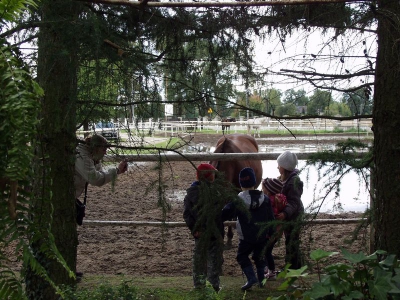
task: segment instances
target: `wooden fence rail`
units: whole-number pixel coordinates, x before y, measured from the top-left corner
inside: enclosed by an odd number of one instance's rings
[[[172,228],[175,227],[185,227],[187,226],[185,222],[167,222],[145,221],[116,221],[108,220],[110,221],[102,220],[84,220],[83,225],[92,227],[117,226],[139,227],[140,226],[164,227],[163,226]],[[347,219],[340,218],[336,219],[314,219],[307,222],[309,224],[352,224],[359,223],[366,219],[360,218],[349,218]],[[236,223],[236,221],[228,221],[223,223],[226,226],[234,226]]]
[[[202,153],[190,153],[180,154],[176,153],[154,154],[146,154],[124,155],[108,155],[104,157],[104,161],[115,161],[120,160],[124,158],[131,162],[136,161],[146,162],[153,161],[215,161],[244,160],[276,160],[281,153],[265,153],[261,152],[257,153],[214,153],[204,152]],[[304,160],[308,159],[311,154],[314,154],[318,152],[309,152],[305,153],[296,153],[298,160]],[[362,157],[362,152],[357,153],[357,157]]]
[[[114,156],[116,155],[108,155],[104,157],[104,161],[112,161],[121,160],[121,158],[125,158],[129,161],[142,161],[140,162],[159,161],[161,160],[166,161],[209,161],[218,160],[222,161],[233,160],[276,160],[280,153],[212,153],[190,153],[180,154],[176,153],[154,154],[146,154],[124,155]],[[296,153],[298,159],[307,159],[311,153]]]

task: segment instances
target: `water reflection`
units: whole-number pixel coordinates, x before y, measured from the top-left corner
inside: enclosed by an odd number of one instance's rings
[[[300,152],[305,153],[310,153],[319,151],[330,150],[335,150],[337,145],[329,144],[318,144],[320,145],[312,144],[294,144],[286,146],[278,145],[270,145],[260,144],[259,147],[259,152],[268,153],[280,153],[287,150],[298,153]],[[183,153],[190,153],[207,152],[211,153],[215,151],[215,147],[208,144],[197,144],[195,145],[190,145],[185,147],[180,151]]]
[[[286,150],[298,153],[308,153],[322,151],[333,150],[337,150],[337,143],[342,142],[350,138],[357,139],[357,137],[351,136],[323,136],[324,143],[316,139],[311,136],[299,137],[296,138],[296,142],[303,141],[300,143],[293,143],[294,137],[276,137],[260,138],[256,139],[259,147],[259,152],[272,153],[280,153]],[[215,145],[208,143],[198,143],[200,144],[189,145],[181,149],[182,153],[211,152],[215,151]],[[363,140],[364,143],[371,145],[371,140]],[[287,141],[291,141],[291,143],[287,143]],[[321,137],[317,138],[321,140]]]
[[[345,211],[364,212],[369,206],[369,193],[365,183],[359,178],[355,172],[350,172],[343,177],[337,199],[333,190],[329,195],[328,193],[329,189],[325,185],[333,183],[333,178],[319,178],[318,174],[322,174],[328,170],[328,166],[318,171],[315,167],[311,166],[304,169],[306,162],[303,160],[299,160],[299,169],[301,170],[300,177],[304,183],[304,188],[302,198],[304,206],[307,212],[314,212],[317,210],[324,212],[337,213]],[[268,177],[277,177],[279,174],[276,161],[262,161],[263,171],[263,178]],[[369,174],[364,174],[368,177],[369,177]]]

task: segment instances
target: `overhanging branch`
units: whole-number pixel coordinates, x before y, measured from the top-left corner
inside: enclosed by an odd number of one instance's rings
[[[358,76],[374,76],[375,72],[372,70],[363,70],[358,72],[345,74],[327,74],[323,73],[313,72],[302,70],[296,70],[282,69],[279,71],[286,73],[293,73],[300,74],[306,76],[311,76],[316,77],[314,76],[320,77],[325,79],[323,80],[342,79],[347,79],[352,78]]]
[[[238,1],[216,2],[152,2],[140,1],[118,0],[75,0],[83,2],[113,5],[121,5],[135,7],[141,7],[145,6],[152,7],[242,7],[265,6],[271,6],[294,5],[318,4],[339,3],[350,3],[367,2],[371,2],[366,0],[292,0],[270,1]]]

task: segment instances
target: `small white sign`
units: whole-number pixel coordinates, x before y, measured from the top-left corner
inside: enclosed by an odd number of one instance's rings
[[[173,104],[165,104],[165,116],[172,116],[173,114]]]

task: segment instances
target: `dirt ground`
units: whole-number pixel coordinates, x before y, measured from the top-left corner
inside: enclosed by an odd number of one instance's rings
[[[159,173],[155,163],[151,162],[131,164],[128,172],[119,176],[114,186],[108,185],[101,187],[88,186],[88,202],[83,226],[79,227],[78,270],[88,274],[123,274],[141,276],[191,276],[191,259],[194,242],[187,227],[166,228],[155,226],[92,226],[86,220],[153,221],[160,222],[163,218],[163,210],[158,205],[158,185],[157,181]],[[365,251],[369,246],[364,244],[365,232],[361,232],[353,245],[348,245],[344,242],[350,238],[356,224],[333,225],[323,225],[307,226],[302,236],[303,250],[307,254],[309,249],[315,249],[320,248],[327,251],[339,251],[339,247],[343,246],[354,252]],[[167,191],[167,200],[170,206],[170,210],[166,212],[166,221],[183,222],[183,200],[186,190],[195,179],[195,169],[187,162],[170,162],[163,170],[164,183]],[[236,261],[236,247],[224,251],[223,276],[241,276],[241,271]],[[214,145],[220,136],[196,134],[190,144]],[[283,256],[284,250],[283,241],[274,249],[277,267],[283,267],[284,263]],[[341,214],[330,215],[320,214],[317,218],[357,218],[361,215],[349,212]],[[235,232],[233,244],[237,246],[237,236]],[[318,138],[318,143],[323,143],[324,138]],[[293,142],[285,140],[285,144]],[[332,142],[331,136],[327,141]]]

